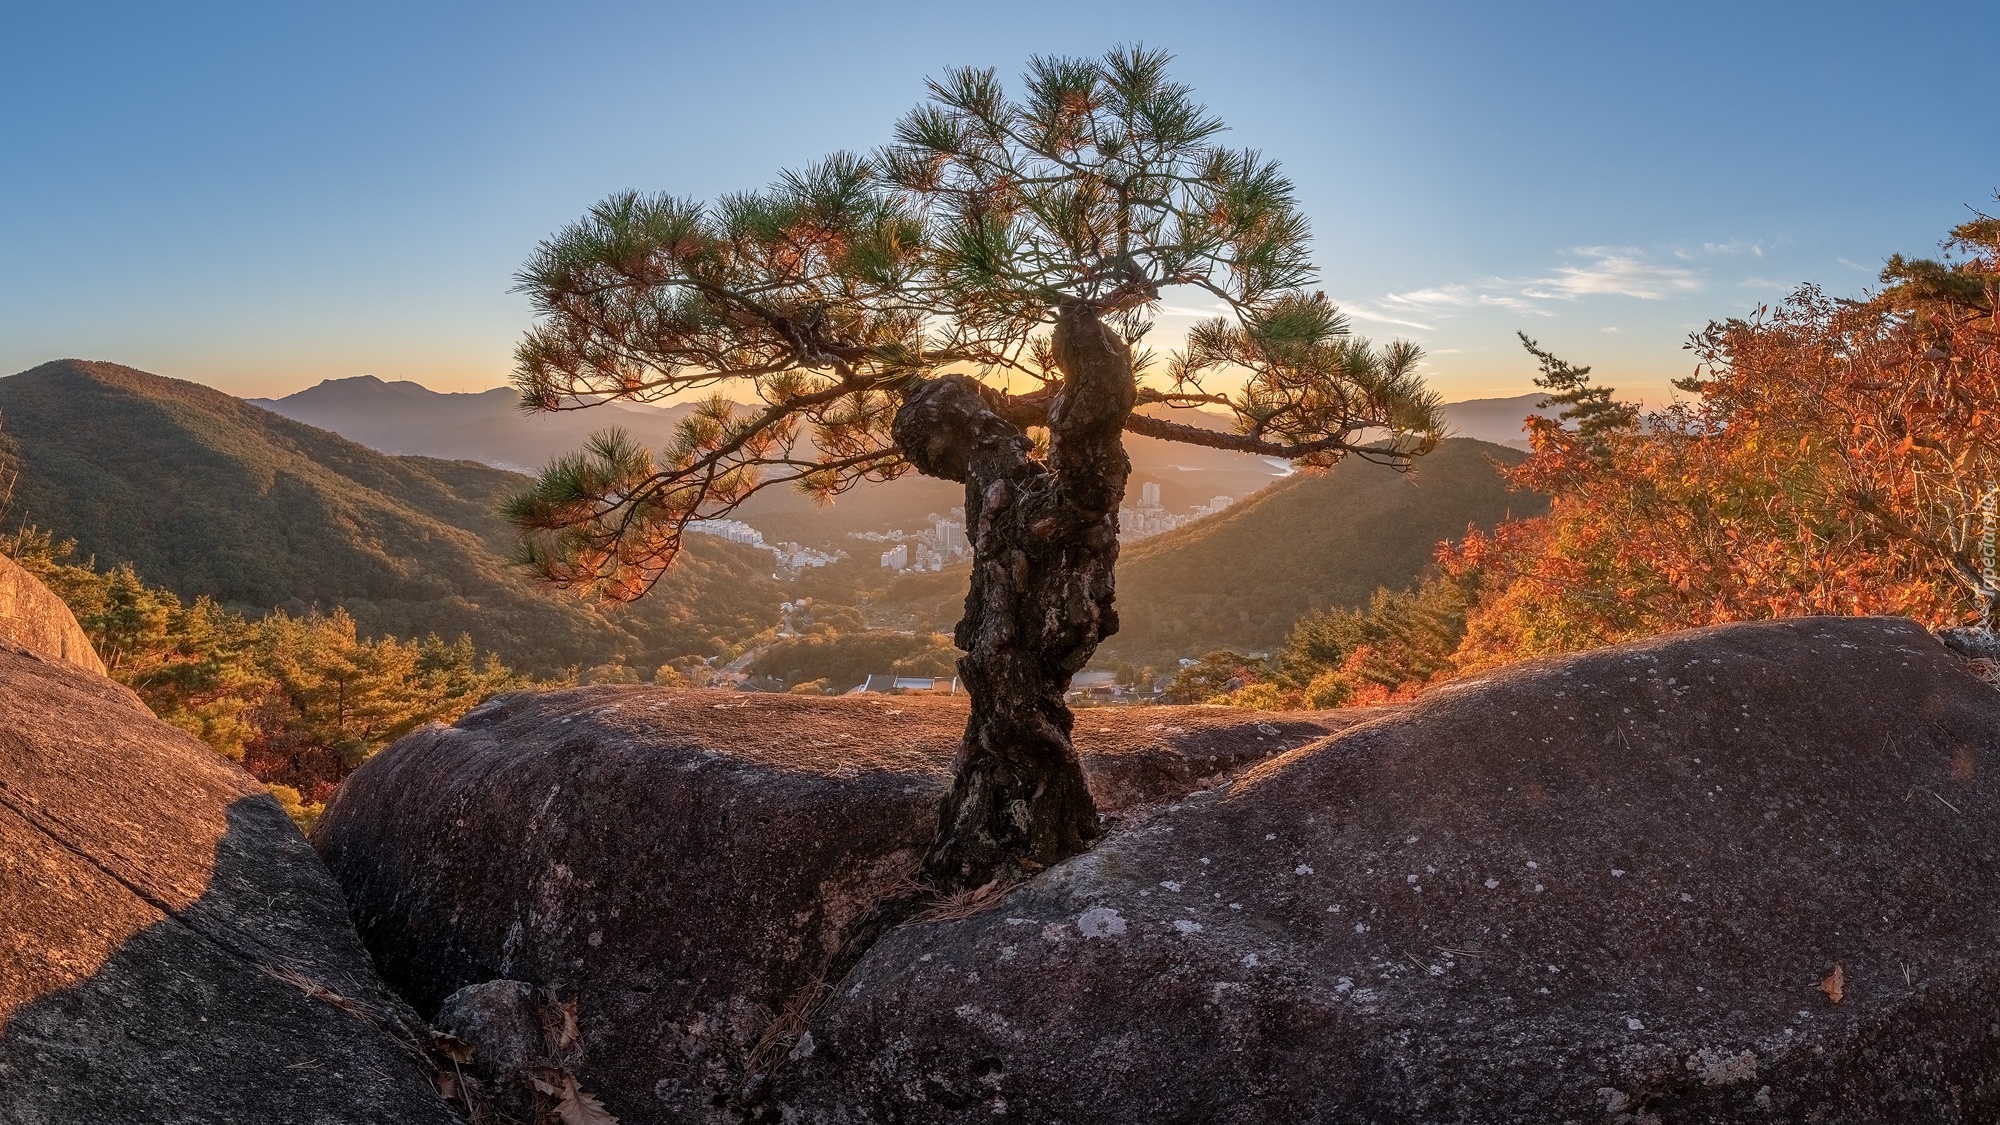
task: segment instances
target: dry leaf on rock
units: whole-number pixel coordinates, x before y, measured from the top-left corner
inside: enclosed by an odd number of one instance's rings
[[[563,1068],[543,1065],[528,1068],[525,1072],[536,1090],[557,1100],[555,1106],[541,1117],[544,1122],[557,1121],[562,1125],[619,1125],[619,1120],[594,1096],[580,1089],[573,1074]]]
[[[1842,1002],[1844,991],[1844,971],[1842,966],[1839,962],[1835,962],[1829,975],[1819,983],[1819,988],[1828,998],[1830,1002],[1837,1005]]]
[[[559,1037],[555,1048],[560,1052],[567,1051],[576,1044],[580,1036],[577,1017],[577,1004],[575,1000],[571,1000],[558,1006],[561,1019]]]
[[[618,1119],[595,1097],[579,1089],[573,1078],[567,1082],[556,1110],[562,1125],[619,1125]]]
[[[433,1047],[454,1062],[462,1065],[471,1063],[474,1055],[474,1048],[472,1044],[456,1036],[444,1032],[432,1031],[430,1036]]]
[[[576,1000],[558,1001],[551,990],[543,990],[537,1012],[543,1031],[545,1047],[551,1055],[560,1058],[576,1045],[580,1036]]]

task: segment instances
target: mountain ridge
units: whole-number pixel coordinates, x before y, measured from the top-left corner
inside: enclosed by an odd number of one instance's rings
[[[1547,392],[1536,392],[1517,396],[1463,400],[1442,406],[1448,435],[1485,441],[1522,450],[1530,448],[1525,433],[1525,419],[1530,415],[1554,417],[1561,408],[1538,405],[1547,401]]]
[[[520,411],[518,393],[506,386],[475,392],[438,392],[409,380],[386,381],[370,374],[329,380],[280,398],[249,398],[242,401],[292,420],[333,432],[379,452],[402,456],[427,456],[453,460],[472,460],[522,473],[533,473],[553,458],[580,448],[592,434],[615,425],[634,430],[650,444],[660,445],[695,407],[691,402],[658,407],[608,403],[595,410],[532,414]]]
[[[238,609],[347,609],[366,633],[466,635],[518,668],[545,673],[624,656],[639,664],[704,651],[768,625],[783,594],[768,578],[768,555],[721,541],[697,542],[654,598],[606,612],[534,584],[505,561],[512,534],[497,514],[498,501],[527,484],[523,476],[470,461],[391,456],[200,385],[97,361],[57,360],[0,380],[0,441],[20,472],[8,521],[52,530],[105,563],[131,563],[142,576],[188,597],[205,595]]]
[[[107,363],[63,359],[0,380],[0,439],[24,469],[13,515],[66,536],[106,562],[130,562],[149,580],[241,609],[347,608],[368,633],[469,635],[520,668],[543,671],[623,657],[642,670],[677,656],[713,653],[772,624],[786,591],[770,579],[768,555],[706,536],[691,537],[681,562],[654,595],[604,613],[533,583],[505,562],[513,535],[495,511],[527,478],[476,460],[388,453],[211,388]],[[1122,630],[1104,645],[1104,659],[1161,662],[1219,647],[1270,649],[1299,614],[1329,604],[1362,604],[1378,585],[1408,586],[1427,563],[1435,542],[1539,507],[1539,500],[1505,492],[1490,463],[1518,461],[1521,452],[1469,438],[1450,438],[1407,478],[1352,459],[1329,472],[1286,475],[1258,459],[1133,437],[1133,490],[1157,480],[1169,510],[1204,502],[1233,474],[1235,505],[1177,530],[1127,545],[1118,571]],[[963,501],[959,485],[912,476],[861,487],[829,510],[784,487],[768,490],[739,513],[771,538],[843,544],[849,524],[913,527]],[[415,383],[358,377],[320,383],[318,399],[360,401],[364,421],[390,399],[410,401],[399,422],[415,432],[471,413],[520,423],[510,390],[440,394]],[[558,415],[586,433],[637,420],[663,441],[666,410],[607,407]],[[1472,419],[1526,412],[1540,396],[1470,401]],[[567,453],[569,437],[547,433],[540,440]]]

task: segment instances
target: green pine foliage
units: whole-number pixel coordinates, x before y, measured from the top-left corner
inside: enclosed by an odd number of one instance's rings
[[[1975,211],[1975,218],[1955,227],[1943,246],[1949,254],[1945,259],[1910,259],[1899,253],[1891,255],[1880,274],[1884,298],[1898,309],[1941,308],[1960,314],[1993,316],[2000,287],[2000,274],[1995,271],[1996,248],[2000,248],[2000,218]]]
[[[901,404],[925,379],[950,373],[978,378],[998,413],[1026,431],[1046,426],[1064,381],[1050,331],[1063,308],[1085,309],[1134,347],[1141,403],[1220,407],[1232,414],[1233,435],[1138,414],[1126,421],[1128,432],[1319,466],[1350,456],[1405,465],[1438,441],[1438,403],[1416,377],[1417,347],[1362,341],[1312,283],[1309,230],[1292,185],[1271,158],[1222,145],[1223,123],[1171,76],[1168,53],[1128,46],[1094,58],[1037,56],[1011,92],[991,69],[954,68],[929,83],[929,97],[895,124],[889,142],[870,154],[837,153],[758,190],[701,202],[684,196],[619,193],[543,242],[516,277],[538,318],[518,348],[515,381],[526,409],[548,411],[616,400],[659,400],[728,387],[757,401],[745,409],[718,402],[684,420],[676,439],[651,449],[611,434],[552,466],[507,511],[524,536],[519,561],[546,581],[626,601],[649,592],[678,560],[690,522],[734,514],[761,489],[788,484],[819,501],[913,467],[890,429]],[[1155,386],[1145,382],[1155,364],[1142,344],[1162,303],[1184,294],[1221,302],[1228,315],[1198,327]],[[1202,380],[1225,371],[1240,393],[1210,392]]]
[[[1269,657],[1248,656],[1227,650],[1212,651],[1181,666],[1163,694],[1164,702],[1226,704],[1264,710],[1323,709],[1385,701],[1451,667],[1452,658],[1465,634],[1472,592],[1462,583],[1432,572],[1411,590],[1378,589],[1365,607],[1331,607],[1310,612],[1296,621],[1282,649]]]
[[[1577,367],[1545,350],[1522,332],[1516,333],[1527,351],[1538,360],[1540,371],[1533,382],[1551,392],[1549,397],[1537,404],[1539,410],[1553,405],[1563,407],[1555,421],[1531,421],[1530,426],[1560,426],[1572,430],[1586,449],[1596,456],[1607,456],[1607,435],[1633,429],[1639,422],[1638,404],[1617,400],[1613,388],[1592,384],[1590,366]]]
[[[1471,596],[1459,583],[1431,574],[1412,590],[1378,589],[1366,608],[1334,607],[1309,614],[1299,620],[1276,660],[1276,679],[1287,689],[1301,690],[1305,706],[1323,708],[1384,697],[1410,683],[1421,684],[1447,668],[1464,635]]]

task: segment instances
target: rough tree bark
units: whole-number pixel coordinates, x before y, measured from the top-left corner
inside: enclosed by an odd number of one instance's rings
[[[1137,395],[1130,350],[1089,305],[1072,301],[1061,308],[1053,333],[1054,356],[1065,378],[1048,408],[1049,451],[1046,464],[1031,457],[1032,443],[998,394],[961,375],[928,380],[908,394],[894,421],[894,436],[920,472],[965,483],[967,528],[975,556],[965,615],[956,628],[960,676],[970,695],[971,713],[954,766],[954,785],[942,808],[938,838],[923,866],[929,888],[947,894],[1015,880],[1084,850],[1100,829],[1071,738],[1072,716],[1063,699],[1070,679],[1117,628],[1112,575],[1118,552],[1117,512],[1131,467],[1120,437]]]

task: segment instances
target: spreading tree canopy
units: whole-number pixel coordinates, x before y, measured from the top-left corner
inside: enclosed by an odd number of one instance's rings
[[[726,516],[759,489],[787,484],[828,499],[857,484],[913,471],[963,483],[974,564],[966,615],[955,633],[974,710],[926,877],[941,892],[1011,879],[1079,851],[1099,830],[1071,745],[1063,688],[1117,624],[1111,598],[1119,503],[1130,467],[1119,439],[1127,432],[1320,466],[1352,454],[1403,466],[1438,440],[1437,400],[1420,383],[1413,344],[1370,345],[1311,284],[1308,225],[1275,161],[1218,143],[1224,125],[1169,76],[1167,53],[1131,47],[1095,59],[1034,58],[1015,97],[987,70],[950,70],[895,128],[892,142],[868,156],[842,153],[781,177],[770,188],[711,201],[624,191],[542,244],[518,276],[539,317],[519,348],[516,381],[527,409],[551,411],[710,392],[667,447],[649,451],[614,430],[546,470],[509,513],[523,533],[523,560],[550,581],[618,600],[640,596],[672,562],[689,522]],[[1141,346],[1165,294],[1198,294],[1223,311],[1162,359]],[[1236,421],[1229,433],[1133,412],[1142,403],[1227,409]]]

